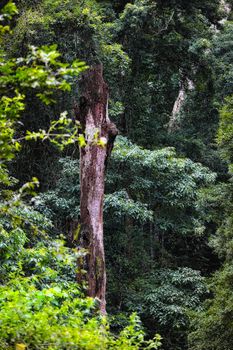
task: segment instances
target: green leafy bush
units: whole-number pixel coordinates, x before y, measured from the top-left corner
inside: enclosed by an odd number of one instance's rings
[[[179,349],[181,345],[185,349],[187,346],[187,334],[190,324],[189,313],[194,310],[200,310],[202,302],[209,293],[205,284],[205,279],[201,277],[200,273],[189,268],[180,268],[176,270],[162,268],[136,279],[130,284],[125,292],[122,296],[122,309],[130,311],[135,310],[142,320],[144,325],[151,336],[156,328],[164,338],[163,344],[165,348],[172,345],[174,349]]]
[[[0,287],[0,349],[14,349],[15,343],[22,343],[27,345],[29,349],[35,350],[41,348],[50,350],[75,349],[79,350],[120,349],[124,350],[137,349],[157,349],[160,344],[160,338],[158,334],[154,340],[148,342],[144,340],[144,335],[139,326],[139,321],[136,315],[131,316],[129,325],[116,338],[110,333],[106,318],[99,317],[95,310],[96,305],[94,300],[90,298],[84,298],[80,292],[76,283],[64,284],[53,284],[48,288],[38,289],[31,283],[30,279],[19,279],[15,282],[12,281],[9,285]]]
[[[211,281],[210,287],[213,294],[213,298],[206,301],[203,310],[194,314],[192,319],[191,330],[189,337],[189,350],[232,350],[233,348],[232,338],[233,318],[233,296],[232,292],[233,272],[232,262],[224,265],[222,269],[215,274]]]

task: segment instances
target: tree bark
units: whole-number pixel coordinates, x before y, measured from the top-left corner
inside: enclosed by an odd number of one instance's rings
[[[88,286],[88,295],[99,300],[101,314],[106,314],[106,301],[105,297],[106,289],[106,281],[105,260],[103,236],[103,211],[104,181],[106,164],[118,132],[114,123],[111,123],[108,117],[108,88],[103,78],[103,72],[102,65],[97,65],[92,67],[83,75],[82,88],[82,94],[78,109],[76,107],[76,117],[80,122],[83,131],[85,135],[86,146],[80,148],[80,174],[81,196],[80,203],[81,245],[88,251],[85,268],[87,272],[86,278]],[[99,139],[107,143],[105,146],[98,144]]]
[[[171,133],[179,129],[179,115],[186,99],[187,91],[191,91],[194,89],[194,85],[192,81],[190,79],[186,78],[185,79],[181,84],[181,85],[178,96],[174,104],[172,112],[168,125],[168,133]]]

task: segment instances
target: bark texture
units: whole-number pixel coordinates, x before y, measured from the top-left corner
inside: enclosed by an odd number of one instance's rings
[[[186,99],[187,91],[191,91],[194,89],[194,85],[192,81],[187,78],[181,83],[181,85],[178,96],[174,104],[171,116],[169,121],[168,128],[168,132],[171,133],[178,129],[179,129],[179,115]]]
[[[88,70],[83,76],[82,89],[82,94],[78,108],[75,109],[76,117],[81,123],[82,129],[85,134],[86,143],[86,147],[80,147],[80,179],[81,191],[80,214],[81,231],[80,236],[82,241],[81,245],[88,250],[85,267],[87,272],[88,296],[99,299],[100,309],[104,315],[106,312],[106,302],[105,298],[106,288],[106,281],[105,260],[103,236],[103,206],[105,170],[107,159],[111,152],[115,138],[118,132],[114,123],[111,123],[108,117],[108,88],[103,78],[103,72],[102,65],[96,65]],[[98,138],[106,142],[106,146],[98,145]]]

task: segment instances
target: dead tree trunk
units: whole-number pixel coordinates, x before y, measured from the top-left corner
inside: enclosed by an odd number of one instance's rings
[[[168,125],[168,133],[171,133],[178,129],[179,129],[179,115],[183,106],[187,95],[187,91],[191,91],[194,89],[194,85],[192,81],[190,79],[186,78],[185,78],[181,84],[181,85],[178,96],[174,104],[172,112]]]
[[[86,146],[80,148],[80,176],[81,196],[80,203],[81,245],[88,250],[85,267],[87,272],[88,296],[99,299],[100,305],[100,310],[104,315],[106,312],[106,303],[105,299],[106,287],[106,281],[105,260],[103,236],[103,210],[104,182],[105,170],[107,159],[111,152],[116,137],[118,132],[114,123],[111,123],[108,117],[108,88],[103,78],[103,70],[101,65],[96,65],[88,70],[83,76],[82,91],[79,106],[76,110],[76,117],[80,122],[84,135],[85,133]],[[98,139],[107,144],[104,146],[99,144]]]

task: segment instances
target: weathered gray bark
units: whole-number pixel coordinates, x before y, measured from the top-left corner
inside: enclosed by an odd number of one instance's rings
[[[226,16],[225,20],[227,20],[227,18],[231,11],[232,7],[231,3],[230,5],[229,2],[225,0],[221,0],[220,3],[220,9],[221,7],[224,11],[226,15]]]
[[[168,132],[171,133],[178,129],[179,127],[179,122],[178,118],[186,98],[186,92],[194,89],[194,86],[192,81],[186,78],[182,84],[181,82],[181,85],[178,96],[174,104],[171,116],[169,121],[168,128]]]
[[[104,314],[106,311],[106,303],[105,299],[106,287],[106,281],[105,260],[103,236],[103,208],[104,186],[105,167],[108,156],[110,155],[117,132],[115,125],[111,123],[108,117],[108,88],[103,78],[103,71],[101,65],[96,65],[88,70],[83,77],[82,95],[80,99],[79,110],[76,110],[76,116],[80,121],[84,134],[85,132],[86,146],[80,148],[80,183],[81,187],[80,216],[82,246],[88,250],[85,268],[87,271],[88,295],[94,298],[98,298],[100,303],[100,311]],[[98,137],[106,141],[106,146],[100,146],[94,137],[98,132]]]

